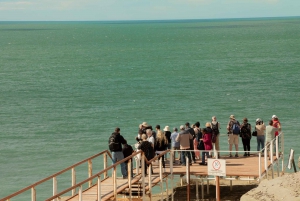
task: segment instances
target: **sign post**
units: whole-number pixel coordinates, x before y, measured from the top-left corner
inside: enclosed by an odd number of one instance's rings
[[[215,176],[216,182],[216,200],[219,201],[220,201],[220,187],[219,176],[226,176],[226,160],[222,159],[210,159],[210,157],[207,161],[208,175],[213,176]]]

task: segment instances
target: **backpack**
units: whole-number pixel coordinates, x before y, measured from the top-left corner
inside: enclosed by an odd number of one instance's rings
[[[232,133],[235,134],[240,134],[240,129],[239,122],[237,121],[233,122],[231,123],[233,123],[232,126]]]
[[[212,143],[215,143],[216,142],[216,138],[219,133],[218,124],[220,123],[218,122],[215,124],[211,123],[212,127]]]
[[[248,139],[251,138],[250,125],[251,124],[248,123],[244,124],[241,128],[241,137]]]
[[[109,147],[110,151],[116,151],[120,150],[120,144],[117,139],[117,136],[114,134],[112,134],[109,139],[108,144],[109,142]]]

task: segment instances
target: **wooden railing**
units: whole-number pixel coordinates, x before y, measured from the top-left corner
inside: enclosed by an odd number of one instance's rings
[[[108,155],[112,160],[112,157],[109,151],[105,150],[93,156],[79,162],[46,178],[39,181],[8,196],[1,199],[0,201],[10,201],[10,199],[22,194],[23,193],[31,190],[31,201],[37,201],[36,196],[37,194],[36,187],[52,179],[53,181],[53,196],[45,200],[48,201],[57,201],[60,196],[71,192],[72,197],[76,194],[76,190],[78,187],[78,194],[80,198],[83,191],[83,185],[88,184],[88,188],[93,186],[93,180],[97,178],[98,190],[97,199],[101,201],[101,175],[104,179],[108,177],[108,171],[112,171],[113,183],[114,188],[113,192],[115,198],[117,196],[116,175],[117,166],[129,159],[137,157],[140,153],[141,165],[141,169],[142,181],[144,182],[145,175],[144,174],[144,169],[145,161],[149,165],[148,169],[149,175],[149,183],[151,180],[151,171],[152,162],[159,159],[159,157],[169,152],[171,153],[170,160],[170,172],[171,176],[173,172],[173,166],[172,155],[174,154],[174,150],[167,150],[161,153],[149,161],[148,162],[143,153],[144,152],[139,151],[134,153],[130,156],[108,167],[107,160]],[[71,170],[71,187],[62,191],[62,192],[57,193],[57,176]],[[282,153],[281,157],[283,157],[284,144],[284,140],[283,133],[280,133],[278,137],[275,138],[269,146],[270,152],[271,150],[270,159],[271,163],[273,163],[273,144],[277,145],[276,146],[276,158],[279,159],[279,154],[278,139],[280,138]],[[88,165],[88,178],[76,184],[76,172],[75,168],[80,165],[85,163],[89,164]],[[103,162],[104,168],[99,173],[93,174],[92,160],[101,156],[103,155]],[[265,156],[267,155],[266,151],[268,147],[266,147],[257,153],[259,154],[258,161],[259,165],[258,169],[260,180],[262,175],[261,172],[261,152],[264,151]],[[130,160],[129,160],[128,167],[128,184],[130,188],[131,182],[131,164]],[[162,180],[162,170],[161,163],[159,163],[159,168],[160,180]],[[267,161],[267,157],[265,157],[264,163],[266,172],[268,170]],[[136,168],[136,173],[139,174],[140,168]],[[150,182],[149,186],[151,193],[151,183]],[[218,154],[214,151],[216,158]],[[143,195],[145,194],[145,190],[143,188]],[[220,153],[229,151],[219,151]],[[136,167],[139,167],[139,164],[136,164]],[[250,152],[254,153],[257,151],[252,151]]]
[[[75,168],[82,164],[87,163],[88,165],[88,174],[91,178],[93,169],[92,164],[92,160],[99,157],[103,155],[103,161],[104,169],[102,173],[106,179],[107,175],[107,157],[108,155],[111,159],[112,158],[111,153],[107,150],[105,150],[88,158],[81,161],[73,165],[54,174],[37,182],[18,191],[12,194],[1,199],[0,201],[10,201],[10,199],[15,197],[28,191],[31,190],[31,201],[36,201],[36,196],[38,192],[36,190],[37,186],[38,186],[52,179],[53,181],[53,195],[57,195],[57,176],[58,176],[66,172],[71,170],[71,178],[72,182],[71,183],[72,187],[77,186],[76,183],[76,170]],[[72,195],[75,195],[76,188],[72,188]],[[92,185],[92,180],[89,180],[88,186],[91,187]]]
[[[150,189],[149,191],[151,192],[151,170],[152,162],[156,160],[163,155],[171,151],[167,150],[156,156],[152,159],[148,161],[144,155],[145,154],[141,151],[135,152],[130,156],[119,161],[112,165],[97,173],[69,188],[59,193],[58,193],[51,197],[45,200],[46,201],[55,201],[61,196],[79,187],[78,198],[79,196],[78,201],[82,201],[83,185],[87,183],[90,183],[92,180],[97,178],[97,200],[102,200],[101,193],[101,175],[110,170],[112,170],[113,186],[111,197],[117,198],[117,178],[116,174],[117,170],[117,166],[122,164],[123,163],[128,160],[128,182],[129,192],[131,195],[131,185],[132,181],[131,168],[131,158],[134,159],[137,155],[141,154],[141,174],[142,178],[143,185],[143,192],[142,194],[144,197],[145,193],[145,172],[144,174],[145,162],[149,165],[148,170],[149,183],[148,186]],[[162,182],[163,178],[162,176],[163,172],[161,163],[160,161],[159,170],[160,179]],[[136,171],[139,176],[139,170],[140,168],[136,168]],[[136,167],[139,167],[139,164],[137,164]],[[138,161],[140,160],[135,160]]]

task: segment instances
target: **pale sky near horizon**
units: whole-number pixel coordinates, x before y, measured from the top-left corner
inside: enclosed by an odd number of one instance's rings
[[[265,17],[300,16],[300,0],[0,0],[0,21],[92,21],[123,20],[158,20],[181,19],[205,19],[228,18],[242,18]]]

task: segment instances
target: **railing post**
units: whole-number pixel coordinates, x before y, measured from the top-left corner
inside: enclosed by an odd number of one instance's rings
[[[92,161],[90,158],[88,161],[88,176],[91,177],[92,175]],[[89,187],[93,186],[92,185],[92,180],[91,180],[87,183],[89,183]]]
[[[198,187],[198,179],[196,179],[196,200],[199,200],[199,196]],[[174,194],[174,193],[173,192],[173,194]]]
[[[128,180],[129,194],[130,199],[131,201],[132,194],[132,190],[131,183],[133,182],[131,182],[133,175],[131,174],[132,172],[132,168],[131,163],[132,165],[132,161],[133,160],[129,159],[127,164],[128,176]]]
[[[82,201],[82,186],[80,186],[79,189],[79,194],[78,192],[79,197],[79,201]]]
[[[284,165],[284,133],[281,132],[280,134],[281,138],[280,142],[281,140],[281,151],[282,153],[281,152],[282,162],[282,171],[284,171],[284,167],[283,169]]]
[[[268,147],[271,147],[269,146],[271,145],[267,144],[264,149],[264,164],[266,173],[268,174],[267,162],[268,154]],[[268,176],[267,177],[268,179]]]
[[[278,145],[279,136],[276,136],[276,143],[275,147],[276,151],[275,149],[276,153],[276,157],[278,161],[279,155],[279,143]]]
[[[152,163],[150,163],[148,169],[148,174],[149,172],[148,177],[149,191],[150,194],[149,195],[150,200],[152,200],[152,178],[151,180],[152,176],[152,170],[151,172],[152,168]]]
[[[273,163],[273,146],[274,140],[272,140],[270,144],[270,157],[269,155],[270,159],[272,165]]]
[[[97,201],[101,201],[101,178],[102,177],[98,176],[97,183],[98,184],[97,187],[98,187],[97,190]]]
[[[117,198],[117,168],[118,167],[114,166],[113,171],[113,186],[114,190],[113,188],[114,194],[114,200],[118,199]]]
[[[103,158],[104,169],[108,168],[107,167],[107,153],[104,153]],[[107,170],[104,174],[104,179],[107,178]]]
[[[76,184],[76,173],[75,168],[72,168],[72,186],[75,186]],[[76,188],[72,189],[72,196],[74,196],[76,192]]]
[[[258,160],[259,166],[259,172],[258,170],[259,174],[259,183],[261,180],[261,153],[259,150],[259,157],[258,158],[259,162]]]
[[[174,195],[173,190],[174,192],[173,188],[174,190],[174,184],[173,169],[173,163],[176,161],[172,159],[175,159],[175,154],[174,149],[171,149],[171,154],[172,152],[170,160],[170,166],[171,180],[172,195],[172,196],[171,200],[174,201]]]
[[[35,187],[32,187],[31,190],[31,201],[36,201],[36,191]]]
[[[136,174],[137,176],[140,172],[140,165],[141,167],[140,161],[140,157],[136,157],[135,162],[136,160]]]
[[[57,193],[57,178],[55,177],[53,177],[53,195],[54,197]],[[54,201],[58,200],[56,199],[52,200]]]
[[[187,158],[187,154],[185,155],[186,159],[186,174],[187,190],[187,201],[190,201],[190,162],[188,156]]]
[[[145,200],[145,167],[146,169],[145,164],[145,157],[144,153],[142,153],[141,158],[142,160],[141,161],[142,165],[141,163],[142,171],[141,169],[142,173],[142,188],[143,186],[142,195],[143,193],[142,197],[143,195],[143,200]]]

